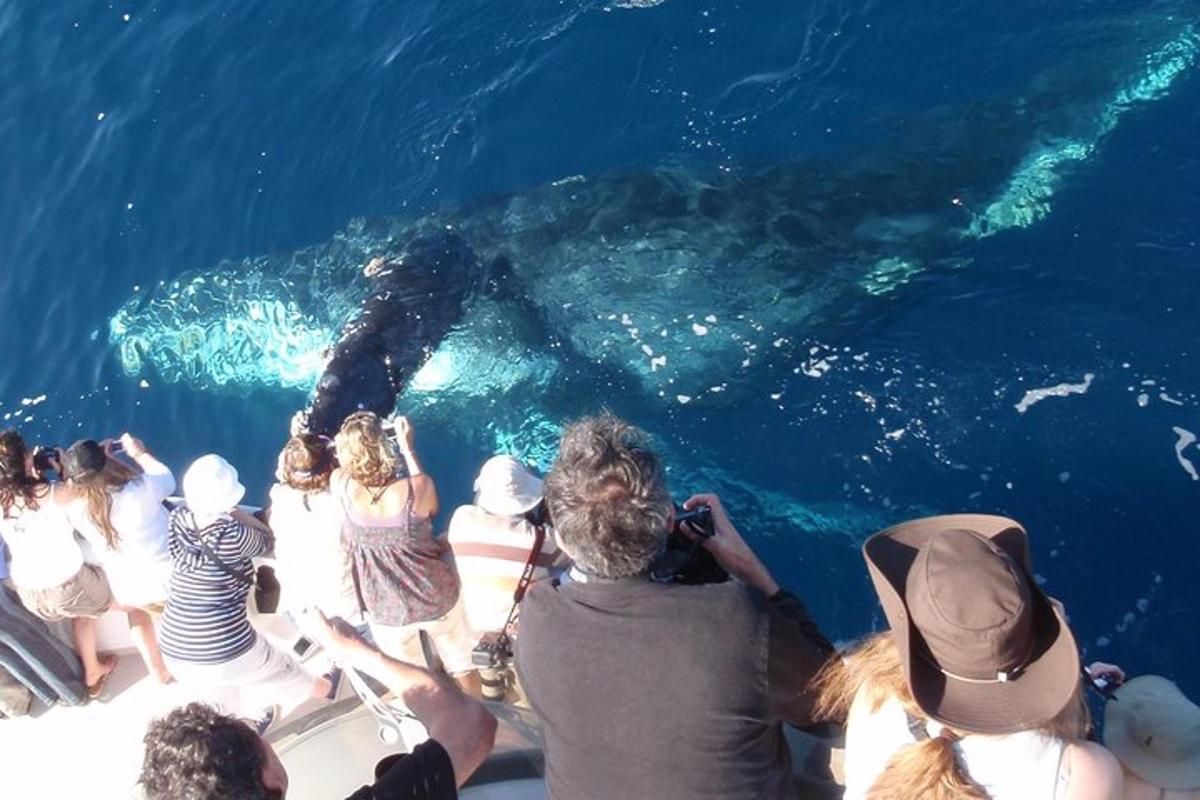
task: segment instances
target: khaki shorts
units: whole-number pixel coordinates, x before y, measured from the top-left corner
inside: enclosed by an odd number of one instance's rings
[[[402,661],[423,666],[425,662],[419,634],[422,629],[428,633],[447,673],[453,676],[467,673],[476,669],[471,660],[471,652],[479,639],[468,626],[461,595],[450,611],[440,618],[401,626],[386,626],[373,623],[369,625],[372,636],[380,650],[387,655]]]
[[[51,621],[67,618],[98,618],[107,611],[112,602],[112,595],[105,575],[102,569],[92,564],[86,564],[70,579],[55,588],[29,590],[17,587],[18,595],[23,605],[31,612],[44,620]]]

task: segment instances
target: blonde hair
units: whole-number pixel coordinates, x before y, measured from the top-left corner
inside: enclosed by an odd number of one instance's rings
[[[103,468],[79,477],[69,479],[68,483],[79,491],[85,502],[88,516],[101,532],[109,549],[115,550],[119,548],[120,537],[111,520],[112,495],[143,473],[141,469],[112,458],[108,458]]]
[[[276,477],[281,482],[293,488],[306,493],[315,493],[323,491],[328,488],[334,461],[330,454],[328,440],[311,433],[304,433],[290,438],[280,452],[277,463]]]
[[[380,487],[390,484],[395,478],[398,455],[395,443],[384,434],[381,421],[376,413],[368,411],[358,411],[347,417],[335,438],[336,450],[339,463],[355,481],[365,486]]]
[[[894,641],[888,631],[866,637],[844,653],[842,658],[830,659],[816,678],[817,712],[822,718],[845,719],[859,690],[872,714],[891,698],[899,701],[908,715],[919,720],[929,719],[913,699]],[[899,800],[916,797],[932,800],[986,799],[990,796],[964,773],[953,748],[954,741],[971,732],[955,730],[947,726],[942,734],[906,746],[894,753],[867,793],[868,800]],[[1059,714],[1040,728],[1042,732],[1067,740],[1079,739],[1086,735],[1090,720],[1082,694],[1077,690],[1075,696]]]

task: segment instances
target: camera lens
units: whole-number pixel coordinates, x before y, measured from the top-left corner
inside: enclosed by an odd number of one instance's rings
[[[481,680],[481,694],[484,699],[496,701],[503,701],[507,692],[507,668],[497,667],[481,669],[479,672]]]

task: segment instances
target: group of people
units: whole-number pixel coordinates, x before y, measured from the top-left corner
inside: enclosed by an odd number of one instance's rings
[[[287,792],[287,774],[262,734],[283,698],[330,695],[336,675],[313,677],[254,630],[246,611],[254,558],[274,548],[285,610],[340,664],[380,679],[427,726],[431,740],[376,771],[379,779],[353,797],[451,798],[491,750],[497,722],[476,698],[471,653],[482,633],[502,629],[515,640],[516,672],[524,695],[543,725],[546,786],[554,798],[792,798],[800,796],[784,726],[844,725],[845,746],[837,776],[845,798],[1200,798],[1200,710],[1163,677],[1130,679],[1111,664],[1082,665],[1064,608],[1034,581],[1028,535],[1020,523],[999,516],[959,514],[909,521],[870,536],[862,552],[889,627],[838,652],[795,595],[780,585],[747,543],[715,495],[698,493],[676,507],[668,491],[664,466],[642,432],[608,413],[568,425],[545,483],[510,456],[492,458],[479,473],[475,503],[454,512],[447,535],[434,536],[437,486],[421,467],[408,423],[358,411],[346,419],[333,442],[296,430],[282,452],[264,521],[236,510],[244,491],[231,465],[211,454],[196,461],[182,479],[185,504],[167,513],[160,501],[174,490],[170,474],[134,436],[121,436],[122,459],[110,444],[78,443],[62,455],[62,483],[45,482],[16,433],[0,435],[0,500],[17,594],[39,617],[71,617],[90,687],[101,685],[109,662],[95,651],[94,616],[112,605],[128,610],[139,651],[156,678],[230,690],[241,697],[220,710],[194,702],[151,724],[141,782],[146,797],[281,798]],[[674,580],[655,569],[670,539],[712,559],[727,580],[702,583]],[[1105,712],[1105,747],[1094,740],[1084,688],[1093,678],[1119,684]],[[425,631],[453,681],[424,664],[419,632]],[[519,604],[519,625],[511,627],[514,591],[535,577]],[[99,565],[84,556],[80,540],[91,544]],[[156,645],[152,615],[163,608]]]

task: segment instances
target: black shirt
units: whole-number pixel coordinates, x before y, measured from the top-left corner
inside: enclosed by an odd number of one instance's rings
[[[738,798],[796,798],[791,762],[780,724],[785,721],[800,725],[815,722],[809,683],[833,650],[796,597],[783,591],[768,599],[762,593],[734,582],[700,586],[662,585],[642,577],[616,581],[534,585],[523,602],[516,663],[530,703],[544,723],[547,785],[554,800]]]
[[[453,765],[447,751],[435,740],[429,740],[416,747],[410,754],[399,754],[381,762],[383,772],[371,786],[363,786],[345,800],[455,800],[458,796]]]

